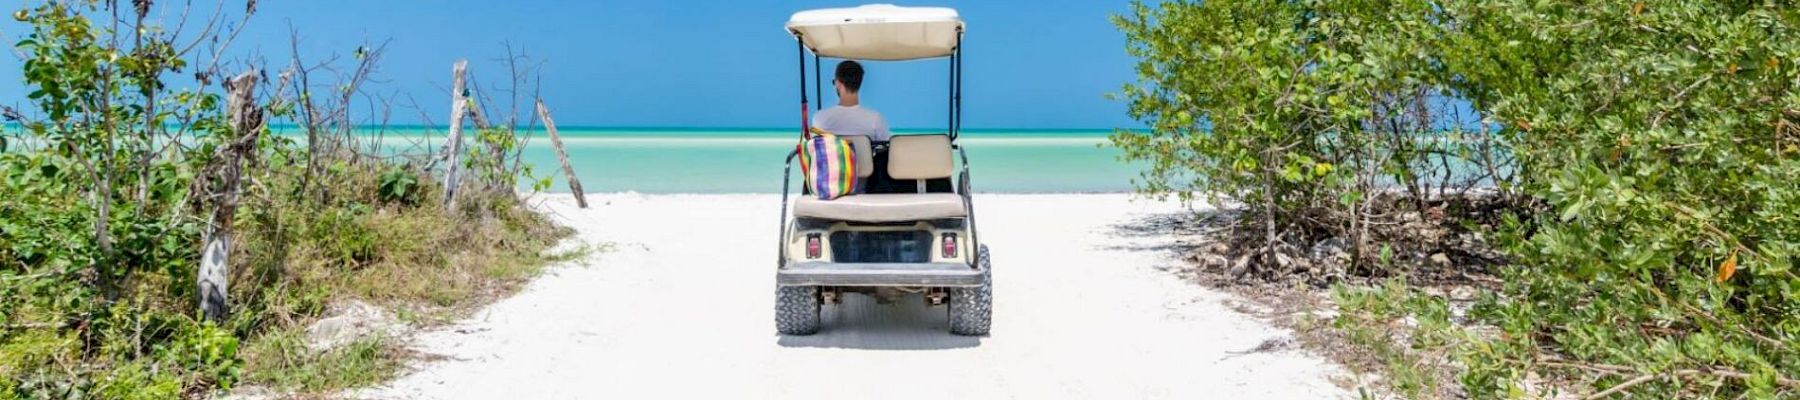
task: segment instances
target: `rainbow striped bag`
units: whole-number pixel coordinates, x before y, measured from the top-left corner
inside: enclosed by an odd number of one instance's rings
[[[800,162],[806,185],[816,197],[822,200],[831,200],[854,194],[858,186],[854,151],[850,141],[825,131],[814,128],[813,132],[802,139],[800,153]]]

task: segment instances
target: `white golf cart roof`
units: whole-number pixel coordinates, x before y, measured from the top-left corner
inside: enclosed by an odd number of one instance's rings
[[[851,8],[816,9],[795,13],[786,24],[786,29],[816,54],[826,57],[849,59],[890,61],[945,57],[953,55],[965,25],[955,9],[939,7],[902,7],[889,4],[872,4]]]

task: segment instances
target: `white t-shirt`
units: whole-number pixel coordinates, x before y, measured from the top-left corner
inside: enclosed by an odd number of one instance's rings
[[[888,141],[891,135],[888,124],[878,111],[859,106],[835,106],[819,112],[812,119],[813,126],[838,135],[856,135],[867,136],[873,141]]]

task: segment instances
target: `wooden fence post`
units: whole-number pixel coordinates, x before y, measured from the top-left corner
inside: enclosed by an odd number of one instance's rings
[[[462,151],[462,121],[467,112],[466,108],[467,102],[465,96],[465,77],[467,66],[467,60],[459,60],[453,65],[452,109],[450,119],[448,143],[446,145],[447,170],[444,185],[444,202],[446,209],[454,210],[456,193],[461,165],[460,155]]]
[[[547,108],[540,98],[536,102],[536,109],[539,116],[546,128],[574,196],[580,208],[589,208],[583,189],[571,165],[552,118]]]
[[[236,139],[218,150],[216,161],[224,163],[208,169],[217,174],[219,186],[207,185],[206,195],[217,200],[203,235],[202,257],[197,276],[197,289],[201,314],[204,320],[222,323],[228,316],[228,276],[229,258],[233,244],[233,222],[242,185],[242,170],[244,160],[253,154],[263,126],[263,114],[255,103],[254,90],[260,74],[250,70],[227,81],[228,97],[227,107]],[[211,179],[211,176],[202,176],[197,179]]]

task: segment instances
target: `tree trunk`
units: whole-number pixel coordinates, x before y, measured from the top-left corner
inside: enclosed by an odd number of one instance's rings
[[[554,122],[545,104],[540,99],[536,101],[536,109],[540,119],[544,123],[570,187],[580,208],[589,208],[583,189],[574,171],[561,141]]]
[[[461,166],[460,154],[462,150],[462,121],[466,113],[465,82],[465,77],[467,66],[467,60],[458,60],[453,67],[452,108],[450,119],[449,135],[446,150],[447,169],[444,185],[444,202],[446,209],[454,210],[458,185],[458,176]]]
[[[254,89],[259,76],[256,71],[248,71],[228,81],[228,107],[236,139],[219,150],[214,162],[220,164],[217,169],[219,186],[212,188],[207,195],[216,200],[211,218],[203,235],[203,251],[201,264],[197,276],[197,289],[202,319],[222,323],[228,316],[228,277],[229,257],[233,243],[233,223],[242,181],[242,168],[245,159],[254,153],[263,122],[263,115],[255,104]],[[212,177],[199,177],[206,180]]]
[[[1278,242],[1277,215],[1274,193],[1276,185],[1273,175],[1273,171],[1270,166],[1274,165],[1272,153],[1265,152],[1264,162],[1262,199],[1264,211],[1265,234],[1264,253],[1264,265],[1272,269],[1285,268],[1285,266],[1279,264],[1278,250],[1276,246]]]

